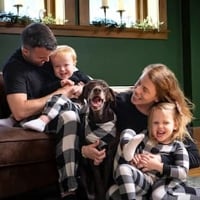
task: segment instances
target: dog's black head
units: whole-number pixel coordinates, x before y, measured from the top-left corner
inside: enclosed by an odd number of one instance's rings
[[[83,88],[82,94],[80,96],[80,100],[83,102],[85,98],[89,106],[91,111],[97,114],[94,114],[99,116],[97,117],[101,117],[103,113],[107,112],[107,107],[114,106],[115,102],[115,94],[114,92],[104,80],[99,79],[95,79],[88,82]]]

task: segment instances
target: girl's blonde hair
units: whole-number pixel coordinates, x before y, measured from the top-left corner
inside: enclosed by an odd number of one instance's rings
[[[185,120],[184,124],[188,124],[192,121],[193,117],[192,110],[194,108],[194,104],[187,98],[185,96],[179,85],[179,83],[175,75],[174,74],[166,65],[157,63],[159,64],[152,64],[145,67],[142,74],[146,74],[155,86],[158,99],[158,102],[168,102],[175,103],[179,106],[181,111],[184,116],[184,120]]]
[[[74,62],[74,65],[78,64],[77,63],[77,55],[75,51],[71,46],[65,45],[59,45],[51,54],[50,59],[52,59],[56,57],[58,55],[65,55],[67,53],[71,54],[72,58]]]
[[[150,139],[152,139],[152,141],[156,142],[154,136],[153,138],[152,129],[152,124],[153,116],[156,110],[169,111],[171,111],[172,116],[173,114],[174,123],[176,126],[176,127],[173,132],[172,139],[171,137],[171,142],[175,140],[179,140],[182,141],[187,137],[191,138],[191,137],[186,127],[187,123],[187,116],[184,115],[181,110],[178,104],[177,103],[173,103],[163,102],[162,103],[158,103],[154,105],[151,109],[148,120],[148,127]]]

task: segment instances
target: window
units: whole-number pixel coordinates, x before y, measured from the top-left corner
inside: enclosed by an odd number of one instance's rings
[[[101,22],[105,24],[113,23],[114,24],[119,25],[117,26],[123,25],[128,28],[132,28],[137,25],[138,21],[140,21],[137,17],[137,9],[136,4],[139,2],[136,0],[117,0],[113,1],[103,0],[102,1],[90,0],[89,2],[90,14],[90,24]],[[152,28],[159,28],[159,0],[147,0],[147,14],[146,19],[142,19],[142,21],[147,20],[149,20],[149,25],[152,25]]]
[[[109,1],[109,9],[106,10],[106,19],[112,19],[119,24],[126,23],[126,28],[118,26],[118,27],[95,26],[91,22],[95,20],[95,16],[105,19],[104,10],[100,8],[102,5],[102,0],[31,0],[0,0],[0,10],[6,8],[7,13],[8,11],[6,6],[9,1],[10,8],[7,8],[15,12],[17,7],[12,7],[18,2],[24,6],[19,8],[19,14],[24,14],[28,13],[31,17],[31,13],[35,14],[35,18],[51,15],[56,18],[57,25],[51,25],[52,29],[56,35],[82,36],[95,37],[112,37],[123,38],[166,39],[168,33],[167,29],[166,0],[124,0],[124,10],[120,18],[120,13],[116,11],[117,5],[117,0],[114,1],[112,0]],[[137,22],[145,22],[145,27],[148,23],[143,20],[149,18],[157,28],[159,21],[164,23],[161,28],[157,30],[142,29],[134,29],[136,28],[131,26]],[[37,11],[33,9],[37,6]],[[128,2],[131,6],[127,7]]]
[[[120,5],[118,1],[100,1],[90,0],[89,3],[90,24],[95,23],[93,22],[102,20],[101,21],[106,24],[110,22],[111,23],[116,23],[119,25],[123,23],[126,23],[126,27],[131,27],[131,26],[136,20],[136,14],[135,9],[136,11],[135,4],[135,0],[127,0],[121,1],[121,3]]]
[[[43,0],[4,0],[4,11],[8,12],[22,16],[26,15],[34,19],[38,19],[39,18],[44,16],[41,16],[41,13],[44,14],[41,12],[45,11],[45,7],[44,2]]]

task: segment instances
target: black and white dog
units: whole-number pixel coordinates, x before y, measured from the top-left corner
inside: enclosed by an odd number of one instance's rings
[[[85,187],[87,191],[88,199],[99,200],[105,199],[105,195],[106,191],[111,183],[112,178],[113,160],[115,151],[116,139],[116,129],[115,125],[116,121],[116,116],[112,109],[115,105],[115,93],[104,80],[96,79],[89,82],[84,86],[83,91],[80,97],[81,101],[84,100],[86,105],[84,114],[82,119],[83,129],[82,129],[84,133],[82,139],[82,144],[85,145],[93,143],[97,140],[101,141],[97,148],[100,150],[106,148],[106,157],[102,163],[98,166],[94,165],[93,161],[89,159],[85,158],[82,159],[82,179],[84,183]]]

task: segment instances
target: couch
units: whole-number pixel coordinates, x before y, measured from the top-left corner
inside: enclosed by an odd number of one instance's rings
[[[6,127],[0,127],[0,199],[11,197],[11,198],[16,195],[32,191],[43,188],[46,188],[57,183],[58,176],[56,168],[54,138],[44,133],[40,133],[35,131],[25,130],[21,128],[14,127],[10,128]],[[0,118],[4,118],[9,116],[9,111],[5,95],[2,74],[0,74]],[[196,127],[194,130],[194,137],[197,143],[200,150],[200,128]],[[192,177],[200,177],[200,168],[197,168],[190,170],[189,175]],[[126,90],[128,86],[119,86],[111,88],[118,92]]]
[[[44,133],[41,133],[34,131],[25,130],[21,128],[14,127],[10,128],[1,126],[0,129],[0,199],[9,197],[42,188],[45,188],[49,186],[57,183],[58,176],[56,168],[55,153],[54,138]],[[2,74],[0,74],[0,118],[4,118],[9,116],[9,111],[5,95]]]

